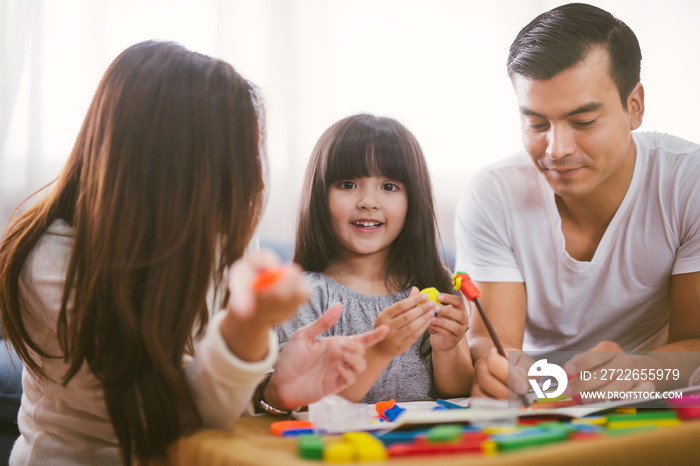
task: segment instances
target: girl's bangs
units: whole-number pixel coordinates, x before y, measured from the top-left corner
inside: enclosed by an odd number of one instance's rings
[[[372,134],[371,131],[338,138],[330,148],[325,172],[327,184],[331,184],[339,181],[373,176],[382,177],[401,182],[406,183],[408,179],[409,148],[404,146],[401,140],[392,134]]]

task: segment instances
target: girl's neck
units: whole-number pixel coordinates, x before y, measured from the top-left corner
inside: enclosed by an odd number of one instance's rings
[[[356,257],[351,257],[343,256],[330,264],[323,272],[324,274],[348,288],[359,293],[374,296],[381,296],[395,293],[401,290],[393,289],[392,285],[386,282],[386,274],[388,257],[381,258],[364,256]]]

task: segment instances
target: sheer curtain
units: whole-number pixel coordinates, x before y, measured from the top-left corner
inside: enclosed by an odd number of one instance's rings
[[[55,177],[66,159],[102,72],[120,51],[138,41],[155,38],[177,41],[192,49],[223,58],[260,87],[266,103],[270,180],[269,203],[260,229],[261,238],[290,242],[294,233],[295,214],[306,162],[319,135],[336,120],[359,111],[394,117],[406,125],[422,144],[433,177],[443,240],[451,248],[453,212],[457,198],[474,171],[521,148],[516,102],[504,66],[509,45],[519,30],[540,12],[566,2],[538,0],[502,0],[486,2],[473,0],[64,0],[0,0],[0,84],[0,221],[2,225],[19,201]],[[700,142],[700,88],[695,84],[700,71],[700,43],[694,34],[700,5],[686,0],[611,0],[591,2],[622,18],[636,33],[643,49],[642,80],[646,90],[647,111],[642,130],[665,131]]]
[[[17,95],[23,63],[27,52],[30,18],[32,13],[33,2],[11,2],[7,1],[0,3],[0,20],[2,40],[2,53],[0,57],[0,147],[3,147],[8,131],[9,122]]]

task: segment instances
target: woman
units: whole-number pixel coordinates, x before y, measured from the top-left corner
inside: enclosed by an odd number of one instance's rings
[[[227,428],[239,417],[278,354],[273,326],[291,316],[308,294],[297,266],[285,266],[280,281],[254,295],[251,289],[254,275],[277,264],[264,254],[241,260],[260,217],[263,203],[263,135],[260,103],[253,86],[225,62],[196,53],[174,43],[144,42],[124,50],[108,68],[97,90],[68,161],[49,194],[21,215],[8,229],[0,247],[0,305],[3,329],[27,367],[23,379],[24,397],[18,420],[21,434],[12,452],[11,463],[127,464],[163,453],[166,446],[186,431],[201,426]],[[347,354],[363,354],[363,343],[338,340],[326,343],[338,349],[319,377],[333,377],[340,366],[350,379],[365,363],[343,364]],[[210,315],[213,303],[224,303],[226,310]]]

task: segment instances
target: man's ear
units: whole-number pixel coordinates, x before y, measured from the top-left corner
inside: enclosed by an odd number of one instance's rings
[[[644,112],[644,89],[641,83],[637,83],[637,84],[630,94],[627,99],[627,109],[630,119],[630,129],[634,130],[640,127],[642,123]]]

